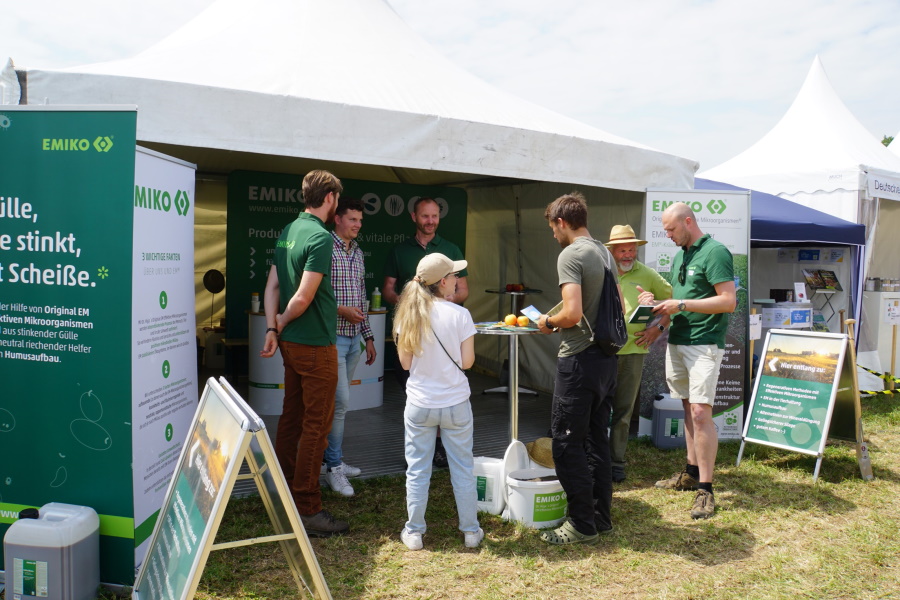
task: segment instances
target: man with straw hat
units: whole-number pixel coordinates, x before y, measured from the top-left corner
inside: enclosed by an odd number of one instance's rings
[[[628,341],[618,353],[617,386],[613,400],[610,430],[610,448],[613,482],[621,482],[626,478],[625,459],[631,416],[640,390],[644,360],[649,348],[666,329],[670,320],[667,315],[655,322],[627,323]],[[632,227],[627,225],[613,225],[607,245],[615,261],[624,302],[626,317],[631,315],[638,305],[638,287],[653,293],[655,298],[662,300],[672,296],[672,287],[660,274],[636,259],[637,248],[648,242],[637,238]]]

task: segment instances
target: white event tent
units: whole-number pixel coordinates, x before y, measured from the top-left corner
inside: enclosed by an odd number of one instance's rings
[[[900,138],[900,130],[893,137],[893,139],[889,145],[888,149],[900,158],[900,142],[898,142],[898,138]]]
[[[198,165],[196,234],[198,283],[207,267],[224,270],[225,176],[236,169],[301,174],[315,168],[330,169],[341,178],[403,183],[461,186],[468,191],[467,257],[469,261],[470,309],[477,320],[496,319],[508,300],[482,291],[502,283],[523,281],[547,293],[533,302],[550,307],[557,302],[555,259],[559,249],[542,216],[545,203],[575,187],[584,192],[592,208],[591,232],[603,238],[614,223],[640,223],[645,188],[691,188],[697,164],[618,137],[504,93],[451,63],[408,27],[384,0],[261,0],[250,5],[238,0],[219,0],[184,26],[134,58],[59,70],[19,69],[23,104],[137,104],[139,144]],[[552,388],[554,339],[536,336],[521,348],[522,383]],[[497,367],[499,339],[478,341],[479,363]]]
[[[839,98],[830,83],[820,60],[816,57],[801,89],[783,118],[758,142],[737,156],[700,174],[701,177],[766,192],[867,227],[866,274],[900,274],[900,238],[896,233],[900,227],[900,171],[900,157],[883,146],[854,116]]]
[[[702,177],[766,192],[852,222],[866,225],[866,243],[863,276],[897,276],[900,272],[900,167],[900,153],[888,149],[861,124],[839,98],[829,81],[820,60],[816,57],[801,89],[790,108],[776,126],[755,144],[734,158],[701,174]],[[870,311],[857,295],[849,314],[860,314],[858,363],[877,370],[885,370],[878,357],[880,315]],[[864,389],[880,389],[881,381],[861,372],[860,382]]]

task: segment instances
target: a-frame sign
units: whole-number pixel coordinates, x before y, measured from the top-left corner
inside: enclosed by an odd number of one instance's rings
[[[873,479],[870,459],[862,428],[860,399],[856,374],[856,360],[852,339],[843,334],[773,329],[768,332],[746,419],[736,465],[740,464],[746,442],[753,442],[811,455],[817,457],[813,479],[818,478],[827,437],[856,442],[856,451],[862,477],[867,480]]]
[[[146,557],[140,566],[133,592],[134,600],[186,600],[193,597],[207,560],[211,551],[268,542],[279,542],[302,596],[329,599],[331,595],[290,494],[263,422],[226,381],[208,380],[155,526]],[[237,479],[254,479],[275,534],[269,536],[215,544],[214,539]],[[244,475],[239,474],[242,462],[246,462],[250,472]]]

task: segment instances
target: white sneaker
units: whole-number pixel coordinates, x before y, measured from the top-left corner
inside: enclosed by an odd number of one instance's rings
[[[409,550],[421,550],[423,547],[423,533],[412,532],[405,528],[401,532],[401,539]]]
[[[341,463],[344,473],[348,477],[357,477],[361,475],[361,469],[349,465],[345,463]],[[321,467],[320,473],[324,476],[327,472],[327,464],[323,463]]]
[[[475,532],[465,532],[465,547],[470,548],[477,548],[480,544],[484,537],[484,532],[482,528],[480,528]]]
[[[361,469],[347,464],[342,462],[341,466],[344,473],[347,477],[357,477],[361,475]]]
[[[352,486],[349,482],[346,475],[343,470],[343,465],[328,470],[325,475],[327,483],[331,489],[346,497],[350,497],[354,495],[354,490]]]

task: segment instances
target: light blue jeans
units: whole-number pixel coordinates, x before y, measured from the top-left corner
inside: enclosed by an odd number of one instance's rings
[[[473,417],[470,402],[467,400],[453,406],[441,409],[426,409],[407,403],[404,413],[405,437],[405,455],[407,463],[406,482],[408,520],[405,526],[409,531],[422,533],[426,531],[425,515],[428,499],[433,457],[438,429],[447,455],[459,520],[459,529],[464,532],[476,532],[480,528],[477,516],[477,495],[474,471],[473,442]]]
[[[328,445],[324,454],[324,460],[329,468],[336,467],[342,463],[342,444],[344,433],[345,416],[349,402],[350,394],[350,382],[362,354],[361,345],[363,339],[360,333],[352,337],[338,335],[336,343],[338,362],[338,382],[335,394],[335,402],[334,415],[331,430],[328,436]]]

